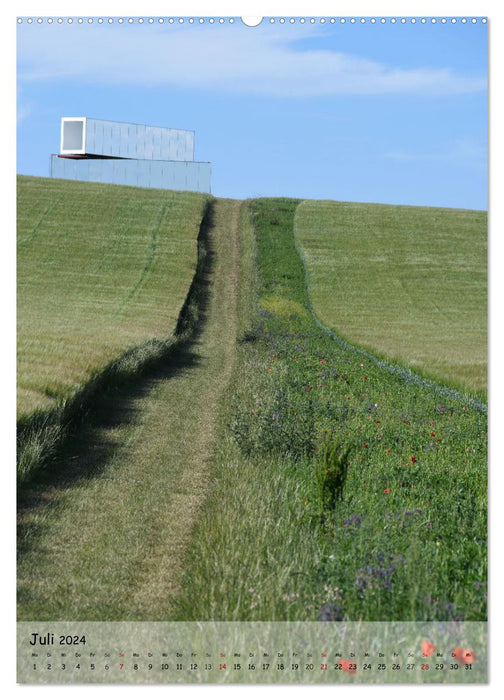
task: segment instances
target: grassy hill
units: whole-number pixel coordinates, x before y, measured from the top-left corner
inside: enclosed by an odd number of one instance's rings
[[[178,620],[482,620],[486,619],[486,427],[486,407],[478,400],[468,401],[457,392],[406,372],[390,371],[390,366],[339,340],[318,325],[310,312],[304,268],[295,246],[293,228],[298,201],[259,199],[248,204],[256,246],[255,265],[249,265],[248,320],[237,349],[239,370],[229,393],[226,429],[217,454],[214,492],[208,501],[190,553]],[[241,277],[240,294],[246,291],[247,270]]]
[[[37,409],[48,409],[74,393],[97,371],[126,350],[153,338],[166,338],[172,335],[196,268],[198,233],[208,199],[205,195],[20,176],[18,182],[17,310],[18,314],[18,416],[26,415]]]
[[[487,214],[476,211],[322,201],[304,201],[296,208],[295,235],[306,264],[310,296],[315,312],[324,324],[340,333],[349,341],[404,363],[443,382],[451,383],[470,391],[484,394],[486,390],[487,348]]]
[[[390,278],[419,280],[420,269],[442,265],[420,295],[408,291],[413,308],[437,304],[447,349],[464,340],[446,315],[479,317],[468,301],[484,298],[485,278],[477,245],[472,259],[464,232],[483,225],[484,214],[422,210],[347,205],[334,217],[341,205],[280,199],[232,202],[190,195],[24,178],[20,179],[19,344],[27,349],[30,326],[34,360],[19,366],[24,389],[31,371],[38,379],[32,394],[51,402],[71,391],[91,373],[131,344],[172,333],[186,290],[195,309],[176,344],[149,373],[131,372],[130,382],[100,394],[51,455],[50,466],[22,484],[18,526],[18,616],[26,620],[404,620],[481,621],[487,616],[487,416],[484,402],[385,363],[320,327],[311,310],[314,305],[321,318],[343,283],[338,264],[359,259],[364,275],[356,268],[347,282],[346,300],[359,299],[376,336],[381,331],[388,294],[383,266],[366,287],[375,256],[402,261]],[[332,277],[325,272],[334,222],[344,218]],[[472,295],[449,293],[443,282],[450,275],[473,282]],[[430,322],[412,309],[406,327],[412,337],[426,333]],[[381,245],[362,244],[357,256],[354,239],[371,227]],[[319,243],[320,284],[310,267],[309,254]],[[299,246],[319,232],[306,248],[311,298]],[[432,215],[430,245],[421,237]],[[204,210],[207,215],[196,246],[196,236]],[[373,298],[380,283],[384,285],[378,305]],[[66,351],[53,351],[66,336]],[[454,274],[466,264],[467,276]],[[457,355],[445,354],[457,366]]]

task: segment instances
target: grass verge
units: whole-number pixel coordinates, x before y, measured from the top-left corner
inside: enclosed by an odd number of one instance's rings
[[[244,249],[256,250],[256,270],[251,257],[243,261],[241,294],[247,294],[248,303],[256,299],[255,313],[242,316],[243,330],[238,348],[239,373],[228,395],[228,411],[222,419],[222,438],[216,460],[214,489],[187,555],[185,586],[174,616],[181,620],[486,620],[487,579],[487,483],[486,456],[487,428],[485,407],[476,403],[469,405],[455,392],[444,394],[436,385],[417,377],[412,381],[328,334],[317,324],[311,313],[302,261],[296,251],[293,232],[296,200],[260,200],[250,203],[248,227],[242,227]]]

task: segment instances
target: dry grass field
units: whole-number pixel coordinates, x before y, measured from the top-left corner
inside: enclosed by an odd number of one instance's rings
[[[18,183],[17,317],[18,321],[18,417],[39,409],[47,409],[71,396],[97,371],[126,350],[153,338],[167,338],[172,334],[196,269],[198,232],[208,199],[206,195],[19,176]]]
[[[487,212],[418,207],[321,201],[304,201],[297,207],[295,221],[296,240],[306,264],[310,297],[315,312],[322,322],[352,342],[405,364],[442,382],[447,382],[469,391],[485,395],[487,384]]]

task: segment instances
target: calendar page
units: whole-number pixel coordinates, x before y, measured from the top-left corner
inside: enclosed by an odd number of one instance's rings
[[[487,190],[488,20],[479,16],[172,16],[121,14],[17,17],[17,679],[19,684],[254,684],[483,684],[488,682],[487,599]]]

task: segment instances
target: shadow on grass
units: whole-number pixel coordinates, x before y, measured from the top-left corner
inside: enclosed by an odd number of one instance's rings
[[[18,486],[18,512],[20,519],[18,542],[18,554],[28,551],[39,526],[23,525],[23,514],[47,507],[56,507],[60,500],[59,495],[77,483],[99,475],[119,448],[121,441],[121,432],[137,422],[139,416],[138,401],[149,394],[160,381],[165,381],[188,369],[195,368],[202,362],[198,347],[206,321],[212,282],[215,255],[211,234],[213,223],[213,208],[210,202],[202,222],[198,237],[198,265],[172,340],[165,342],[152,342],[125,354],[92,380],[63,411],[59,419],[64,428],[56,445],[50,451],[50,456],[43,459]],[[29,423],[21,428],[29,434]]]

